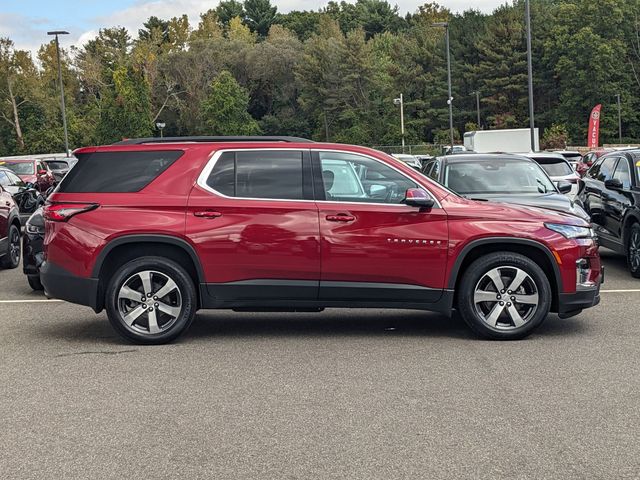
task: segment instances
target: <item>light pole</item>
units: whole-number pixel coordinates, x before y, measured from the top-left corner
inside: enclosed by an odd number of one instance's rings
[[[619,93],[615,96],[617,97],[618,115],[619,138],[619,144],[622,144],[622,132],[621,111],[621,97]]]
[[[401,93],[399,98],[395,98],[394,100],[394,104],[400,106],[400,119],[401,131],[402,153],[406,152],[405,151],[405,133],[404,124],[403,101],[403,94]]]
[[[532,152],[536,150],[535,143],[535,130],[534,111],[533,88],[532,54],[531,37],[530,0],[525,0],[526,19],[527,41],[527,53],[528,75],[528,90],[529,104],[530,126],[530,134],[531,150]]]
[[[480,102],[479,91],[476,91],[471,93],[475,94],[476,100],[477,120],[477,128],[481,130],[481,123],[480,106]]]
[[[449,119],[450,141],[450,146],[453,150],[454,139],[453,128],[453,119],[452,104],[453,100],[452,93],[451,70],[450,55],[449,28],[449,22],[437,22],[432,24],[432,26],[437,27],[441,27],[445,28],[445,36],[447,59],[448,90],[448,98],[447,102],[449,110]]]
[[[163,129],[165,128],[166,124],[167,123],[162,122],[158,122],[157,121],[156,126],[160,131],[160,138],[163,138]]]
[[[61,108],[63,125],[65,146],[65,153],[68,158],[69,156],[68,132],[67,130],[66,113],[63,82],[62,79],[60,57],[59,42],[58,35],[66,35],[70,33],[66,31],[58,30],[60,31],[50,31],[46,33],[49,35],[54,35],[56,48],[58,77],[60,86],[61,104]]]

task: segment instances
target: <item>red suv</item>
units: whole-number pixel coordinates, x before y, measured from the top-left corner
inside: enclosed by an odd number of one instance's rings
[[[288,137],[193,137],[127,140],[114,145],[78,149],[75,154],[79,161],[50,197],[46,207],[45,257],[40,277],[48,295],[92,307],[97,313],[106,308],[112,326],[125,337],[139,343],[162,343],[174,339],[190,325],[197,309],[225,308],[242,311],[319,311],[325,307],[422,309],[449,314],[455,308],[474,331],[488,338],[513,339],[524,337],[541,324],[551,310],[566,318],[598,303],[602,271],[594,236],[588,224],[578,217],[537,208],[469,200],[459,196],[385,153],[357,146],[320,143]]]

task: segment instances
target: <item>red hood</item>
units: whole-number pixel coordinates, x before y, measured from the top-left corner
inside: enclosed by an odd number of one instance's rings
[[[475,201],[454,195],[450,195],[442,200],[442,205],[447,213],[466,216],[464,217],[492,220],[499,219],[507,222],[554,223],[588,227],[590,225],[586,221],[576,216],[552,210],[529,206],[509,204],[487,201]]]
[[[19,174],[18,177],[25,182],[35,183],[37,180],[37,179],[36,175]]]

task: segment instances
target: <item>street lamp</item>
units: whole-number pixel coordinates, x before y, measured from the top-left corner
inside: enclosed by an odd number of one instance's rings
[[[395,105],[399,105],[400,107],[400,119],[401,129],[402,153],[406,152],[405,151],[405,132],[404,125],[403,102],[403,94],[401,93],[399,98],[395,98],[393,101]]]
[[[475,95],[476,99],[477,119],[477,128],[481,130],[481,123],[480,106],[480,102],[479,91],[475,91],[471,93]]]
[[[530,1],[531,0],[525,0],[527,40],[527,53],[528,75],[528,89],[529,105],[530,127],[530,136],[531,150],[532,152],[536,150],[535,143],[535,130],[534,111],[533,88],[532,56],[531,35]]]
[[[621,111],[621,98],[620,94],[616,94],[617,99],[618,113],[618,117],[619,137],[619,144],[622,144],[622,132]]]
[[[166,123],[162,122],[158,122],[157,121],[156,126],[160,131],[160,138],[163,138],[163,130],[166,126]]]
[[[61,70],[60,53],[59,46],[59,42],[58,35],[68,35],[70,32],[59,30],[57,31],[50,31],[46,33],[49,35],[54,35],[56,48],[57,62],[58,76],[60,88],[61,102],[61,108],[63,124],[65,147],[65,152],[67,157],[69,157],[69,153],[68,134],[67,129],[66,114],[64,92]]]
[[[451,72],[450,54],[449,35],[449,22],[437,22],[432,24],[433,27],[441,27],[445,28],[446,49],[447,57],[447,64],[448,86],[448,98],[447,102],[449,109],[449,120],[450,140],[450,145],[452,150],[454,142],[453,125],[453,118],[452,105],[453,99],[452,95]]]

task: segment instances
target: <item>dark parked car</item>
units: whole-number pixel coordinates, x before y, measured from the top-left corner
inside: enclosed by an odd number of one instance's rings
[[[640,150],[609,152],[596,161],[580,182],[579,197],[590,216],[600,244],[626,256],[630,271],[633,276],[640,278]]]
[[[45,163],[38,159],[17,159],[5,158],[0,160],[0,167],[7,168],[13,171],[23,181],[34,185],[37,190],[44,193],[57,183],[54,176]]]
[[[20,228],[21,226],[19,217],[18,208],[11,194],[5,190],[0,183],[0,268],[15,268],[19,265],[21,253],[20,247]]]
[[[36,189],[33,185],[25,182],[21,179],[11,170],[0,167],[0,184],[7,192],[11,194],[19,209],[19,216],[21,224],[24,225],[28,219],[38,207],[44,204],[46,197],[51,190],[43,194]]]
[[[23,271],[27,278],[30,287],[34,290],[44,290],[40,280],[40,268],[44,259],[43,247],[44,235],[44,218],[42,214],[43,210],[40,206],[31,216],[26,223],[23,238]]]
[[[571,189],[571,184],[560,182],[556,185],[537,162],[526,157],[509,154],[458,154],[437,158],[425,163],[423,173],[457,193],[473,200],[493,201],[545,208],[575,215],[589,222],[588,214],[577,204],[564,194]]]
[[[592,150],[585,154],[582,159],[578,164],[576,170],[581,177],[585,175],[585,174],[597,159],[606,154],[614,151],[614,149],[608,148],[597,148],[599,149]]]
[[[133,139],[114,145],[76,150],[78,161],[45,204],[45,257],[40,276],[47,295],[91,307],[97,312],[105,309],[114,329],[130,340],[144,344],[170,342],[190,326],[197,310],[206,308],[263,311],[318,311],[324,308],[406,308],[451,313],[454,307],[477,334],[496,339],[519,339],[533,332],[553,310],[565,319],[597,304],[602,275],[599,255],[589,224],[576,216],[538,208],[474,201],[459,196],[393,157],[365,147],[314,142],[288,137],[188,137]]]

